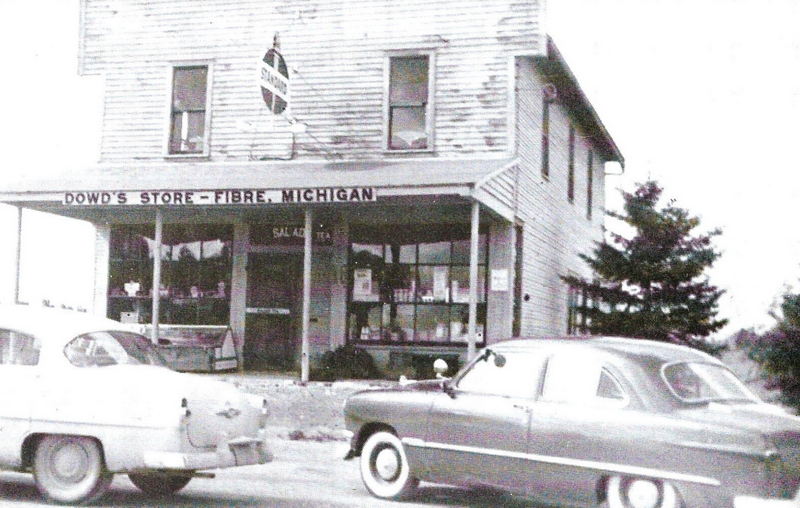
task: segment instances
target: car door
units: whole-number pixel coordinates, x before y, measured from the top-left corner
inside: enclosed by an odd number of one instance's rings
[[[609,464],[626,464],[630,449],[624,444],[637,439],[628,433],[634,428],[635,412],[628,411],[630,399],[614,372],[596,356],[576,351],[570,351],[556,354],[548,359],[540,395],[533,406],[528,451],[535,473],[535,494],[540,500],[565,506],[586,505],[596,501],[596,488],[603,468]]]
[[[537,389],[544,360],[538,353],[514,352],[495,353],[485,349],[483,354],[459,377],[453,380],[447,392],[435,395],[427,425],[426,446],[431,477],[454,483],[477,485],[487,485],[522,491],[528,480],[526,460],[522,456],[526,450],[531,406]]]
[[[39,341],[29,335],[12,330],[0,329],[0,436],[0,464],[9,467],[15,467],[20,465],[21,458],[20,454],[22,442],[30,430],[31,410],[38,382]]]

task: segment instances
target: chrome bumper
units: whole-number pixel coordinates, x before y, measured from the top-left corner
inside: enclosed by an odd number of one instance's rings
[[[273,457],[267,446],[262,431],[257,438],[242,437],[222,440],[217,444],[215,451],[194,453],[190,453],[159,451],[144,451],[144,463],[146,468],[150,469],[173,470],[199,470],[223,468],[266,463],[272,461]]]

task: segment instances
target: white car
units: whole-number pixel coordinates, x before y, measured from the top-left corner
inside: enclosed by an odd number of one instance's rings
[[[272,459],[263,437],[267,414],[266,399],[239,392],[233,385],[168,370],[148,338],[128,330],[125,324],[76,312],[23,306],[0,306],[0,469],[33,472],[37,488],[48,500],[63,503],[89,503],[101,497],[107,490],[115,473],[125,473],[138,488],[150,494],[171,494],[183,488],[193,476],[210,476],[203,470],[264,463]]]

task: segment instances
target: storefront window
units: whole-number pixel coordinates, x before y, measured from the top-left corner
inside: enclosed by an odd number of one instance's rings
[[[161,257],[162,261],[160,297],[160,322],[166,324],[225,325],[229,323],[232,228],[226,225],[164,225]],[[152,281],[155,238],[153,226],[125,225],[112,227],[110,249],[108,317],[126,322],[149,323],[152,319]]]
[[[469,265],[469,228],[464,225],[419,228],[401,227],[378,228],[374,227],[353,228],[350,254],[349,341],[395,344],[407,343],[436,345],[446,343],[464,344],[468,341]],[[485,325],[488,235],[482,233],[479,237],[479,256],[477,298],[478,342],[482,342]]]

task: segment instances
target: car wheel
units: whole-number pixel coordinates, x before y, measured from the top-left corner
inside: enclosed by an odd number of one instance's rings
[[[668,482],[642,478],[614,476],[608,479],[606,486],[606,500],[608,508],[679,508],[681,504],[674,486]]]
[[[360,468],[362,479],[366,487],[372,495],[385,499],[402,499],[412,496],[418,484],[418,480],[410,475],[410,469],[403,446],[399,438],[390,432],[381,431],[373,434],[367,439],[361,451]]]
[[[105,469],[102,451],[98,442],[88,437],[60,435],[51,435],[43,438],[36,447],[33,464],[35,483],[41,494],[50,501],[61,503],[86,503],[95,501],[105,494],[113,478],[113,474]]]
[[[186,486],[191,479],[191,476],[170,475],[155,473],[131,473],[129,476],[130,481],[139,489],[148,494],[160,496],[174,494]]]

